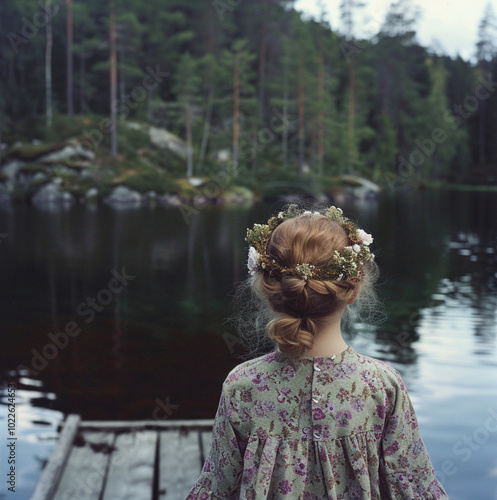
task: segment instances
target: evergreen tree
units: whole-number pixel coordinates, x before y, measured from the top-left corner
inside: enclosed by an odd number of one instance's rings
[[[464,59],[435,56],[417,42],[415,27],[420,13],[410,0],[394,0],[379,33],[369,39],[358,38],[356,17],[362,6],[361,0],[341,0],[342,34],[331,28],[322,15],[320,20],[305,20],[294,8],[293,0],[254,0],[239,3],[168,0],[104,2],[104,9],[100,0],[68,0],[65,9],[60,2],[19,0],[0,3],[0,28],[6,35],[0,41],[0,138],[9,143],[17,122],[31,116],[48,125],[58,112],[111,115],[113,123],[128,115],[185,134],[188,145],[187,176],[200,173],[217,162],[214,151],[230,148],[235,176],[245,169],[255,181],[268,173],[277,175],[309,172],[326,176],[354,172],[384,183],[387,175],[398,176],[420,143],[427,146],[434,129],[442,129],[447,135],[401,182],[418,179],[427,181],[462,178],[472,164],[497,165],[497,93],[479,94],[473,111],[466,108],[479,85],[497,79],[495,16],[489,3],[480,24],[475,66]],[[150,87],[140,99],[128,98],[133,89],[138,92],[147,74],[160,74],[158,84]],[[25,127],[26,139],[43,138],[34,127]],[[39,21],[49,4],[51,14],[44,24]],[[117,154],[117,138],[111,137],[111,151]]]
[[[67,36],[66,61],[66,67],[67,79],[66,77],[67,93],[67,114],[72,116],[74,112],[74,108],[73,95],[74,97],[73,86],[74,77],[73,70],[73,0],[67,0],[66,28]]]
[[[489,77],[493,60],[497,53],[497,20],[492,6],[489,2],[486,7],[484,15],[479,25],[478,35],[477,50],[476,57],[477,55],[479,75],[484,79]],[[487,165],[488,142],[493,139],[489,137],[487,124],[488,120],[488,103],[487,99],[482,99],[479,104],[478,111],[478,161],[480,165]]]
[[[416,141],[416,146],[425,157],[421,167],[422,176],[426,179],[446,179],[450,172],[450,166],[457,150],[457,143],[464,139],[464,132],[454,129],[448,125],[454,118],[448,107],[448,101],[446,89],[447,83],[447,71],[441,59],[437,58],[428,58],[427,63],[430,75],[431,89],[427,99],[427,110],[426,123],[430,123],[431,134],[424,136]]]
[[[52,85],[52,59],[53,39],[52,20],[51,15],[48,15],[51,9],[51,0],[45,0],[46,38],[45,61],[45,74],[46,108],[46,125],[50,128],[52,124],[53,108],[53,102],[52,97],[53,92]]]
[[[222,68],[222,74],[226,81],[230,82],[229,86],[232,87],[232,96],[227,101],[231,103],[232,109],[232,160],[233,174],[235,177],[239,174],[240,146],[240,138],[243,134],[242,127],[242,120],[245,112],[249,113],[253,112],[255,102],[254,95],[255,90],[253,82],[255,77],[254,73],[252,69],[252,65],[256,57],[248,48],[248,41],[245,39],[237,39],[233,43],[230,49],[224,49],[221,62]]]
[[[185,125],[187,148],[187,177],[193,176],[193,124],[195,116],[195,104],[198,100],[200,84],[200,79],[197,74],[197,62],[192,58],[191,54],[187,52],[181,58],[175,78],[175,83],[173,89],[177,95],[178,103],[183,111],[183,121]]]

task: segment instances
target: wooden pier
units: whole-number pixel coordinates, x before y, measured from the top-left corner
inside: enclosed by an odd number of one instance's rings
[[[209,448],[214,420],[124,421],[120,422],[82,421],[78,415],[69,415],[65,421],[58,441],[31,496],[31,500],[175,500],[184,500],[197,479]]]

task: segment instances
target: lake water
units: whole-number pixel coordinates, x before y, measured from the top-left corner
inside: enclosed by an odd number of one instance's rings
[[[218,403],[222,381],[244,353],[232,327],[224,321],[231,312],[230,298],[236,282],[246,279],[246,229],[264,221],[284,204],[280,202],[241,207],[206,206],[193,217],[177,208],[133,209],[119,210],[106,206],[93,208],[79,206],[49,210],[25,206],[0,207],[0,237],[0,265],[1,380],[0,431],[2,443],[0,498],[27,499],[56,440],[58,423],[69,413],[79,413],[83,419],[149,419],[158,405],[165,419],[213,418]],[[497,254],[497,193],[418,192],[341,205],[345,212],[375,236],[374,249],[383,272],[379,291],[389,318],[378,326],[355,325],[348,339],[357,351],[384,359],[400,370],[412,398],[424,439],[438,476],[453,500],[497,500]],[[7,382],[16,382],[17,483],[15,496],[7,492],[5,459],[7,430]]]

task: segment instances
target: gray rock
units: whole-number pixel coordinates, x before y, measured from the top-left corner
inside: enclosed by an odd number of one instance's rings
[[[184,141],[175,135],[165,129],[152,126],[148,126],[135,122],[125,122],[126,126],[132,129],[140,130],[148,134],[153,144],[160,148],[169,150],[176,154],[182,158],[186,158],[188,152],[188,148],[185,141]]]
[[[125,186],[119,186],[114,188],[110,195],[105,199],[105,202],[114,205],[137,205],[141,204],[143,200],[143,196],[138,192],[128,188]]]
[[[86,160],[93,161],[96,157],[95,153],[91,149],[83,147],[80,143],[73,145],[67,145],[62,149],[52,152],[39,158],[38,162],[44,163],[48,163],[61,161],[66,160],[70,158],[82,158]]]
[[[57,164],[47,168],[52,172],[52,173],[54,177],[63,179],[64,178],[68,176],[73,176],[77,175],[74,170],[65,166],[60,164]]]
[[[96,187],[92,187],[88,189],[85,194],[85,198],[88,200],[92,200],[97,198],[98,196],[98,190]]]
[[[173,134],[164,129],[159,128],[151,126],[149,130],[149,135],[152,142],[157,146],[163,149],[168,149],[175,153],[183,158],[186,158],[188,151],[188,149],[185,142]]]
[[[183,204],[183,202],[179,196],[174,194],[165,194],[163,195],[158,197],[157,200],[161,205],[168,206],[179,206]]]
[[[82,179],[89,179],[94,177],[92,172],[91,169],[87,168],[81,168],[79,174]]]
[[[379,185],[373,182],[358,176],[352,175],[342,175],[340,178],[347,192],[356,198],[362,199],[373,198],[377,196],[381,189]]]
[[[38,172],[34,174],[31,180],[32,183],[38,183],[46,181],[48,178],[46,174],[42,172]]]
[[[33,204],[37,205],[52,204],[68,204],[75,203],[75,198],[69,193],[60,189],[60,182],[55,182],[55,180],[47,184],[42,187],[33,195],[32,200]]]
[[[206,183],[206,181],[204,178],[198,177],[189,177],[188,179],[188,183],[193,186],[196,187],[200,186]]]
[[[9,161],[0,168],[1,173],[2,173],[11,180],[15,178],[20,168],[27,164],[26,163],[26,162],[16,159],[14,159]]]

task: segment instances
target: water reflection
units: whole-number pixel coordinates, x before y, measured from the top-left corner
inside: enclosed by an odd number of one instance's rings
[[[237,333],[222,321],[232,312],[229,298],[235,283],[246,278],[246,230],[255,222],[263,222],[284,203],[272,203],[253,206],[205,207],[187,221],[177,208],[117,210],[107,206],[92,208],[76,206],[50,212],[23,206],[0,208],[0,233],[10,234],[0,245],[0,312],[3,348],[0,354],[3,381],[13,375],[23,393],[24,437],[28,448],[40,437],[55,436],[56,422],[72,411],[87,419],[149,419],[159,397],[178,406],[171,418],[213,418],[222,381],[239,360],[240,344],[228,345],[222,335]],[[497,398],[497,363],[495,346],[497,293],[496,224],[497,195],[490,193],[411,193],[343,205],[346,215],[352,216],[375,237],[375,252],[382,271],[380,291],[389,319],[377,327],[359,323],[349,332],[356,350],[390,361],[401,372],[412,395],[434,464],[441,467],[445,460],[452,460],[459,472],[443,478],[452,499],[485,498],[471,495],[469,470],[478,469],[478,487],[491,492],[491,472],[497,465],[490,451],[496,444],[495,433],[464,463],[456,445],[481,426]],[[113,272],[123,272],[136,277],[90,318],[78,313],[78,307],[107,287]],[[43,353],[51,339],[48,334],[62,331],[69,322],[75,322],[82,331],[43,364],[33,353]],[[25,473],[34,480],[35,456],[49,455],[34,448],[26,452]]]

